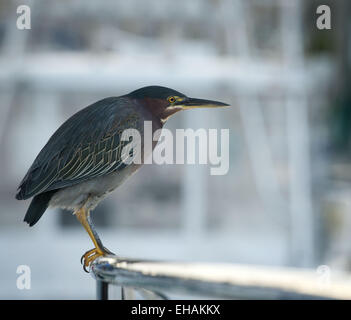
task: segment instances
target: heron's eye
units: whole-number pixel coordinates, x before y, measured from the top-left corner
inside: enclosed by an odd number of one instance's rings
[[[170,103],[174,103],[176,100],[177,99],[173,96],[172,96],[168,98],[168,102]]]

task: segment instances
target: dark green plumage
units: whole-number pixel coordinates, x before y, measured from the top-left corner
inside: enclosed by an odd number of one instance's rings
[[[37,195],[33,198],[28,209],[24,218],[24,221],[28,223],[30,225],[28,226],[33,226],[41,217],[44,213],[48,207],[50,201],[56,190],[52,190],[52,191],[45,192]]]
[[[16,198],[21,199],[26,199],[43,192],[70,186],[89,179],[121,169],[125,166],[120,156],[121,149],[128,143],[120,140],[123,129],[134,128],[143,131],[143,120],[134,108],[130,106],[127,99],[123,97],[111,97],[99,101],[78,112],[66,121],[53,135],[41,151],[21,183]]]
[[[147,98],[158,99],[166,99],[170,96],[173,96],[186,97],[184,94],[172,89],[166,87],[158,86],[148,86],[135,90],[128,94],[128,96],[141,99]]]

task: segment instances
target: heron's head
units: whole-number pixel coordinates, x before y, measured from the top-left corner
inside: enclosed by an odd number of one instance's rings
[[[216,101],[195,98],[191,98],[175,90],[166,87],[158,86],[147,86],[134,91],[127,95],[137,100],[140,104],[148,107],[155,116],[156,116],[164,123],[170,116],[179,111],[187,109],[200,108],[213,108],[229,106],[228,104]]]

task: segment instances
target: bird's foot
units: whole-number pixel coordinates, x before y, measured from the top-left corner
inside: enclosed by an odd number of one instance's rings
[[[87,269],[92,261],[99,257],[109,255],[114,255],[114,253],[104,247],[102,248],[104,249],[96,248],[92,249],[83,254],[81,258],[81,264],[83,264],[83,270],[88,273],[89,272]]]

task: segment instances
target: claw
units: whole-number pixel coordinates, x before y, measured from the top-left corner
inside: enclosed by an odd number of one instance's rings
[[[112,252],[104,247],[102,250],[99,248],[95,248],[88,251],[84,254],[82,256],[80,262],[81,260],[81,264],[83,264],[83,270],[88,273],[87,267],[89,266],[92,261],[101,256],[110,255],[115,255]]]
[[[83,264],[83,268],[85,272],[89,272],[87,270],[87,268],[93,260],[100,256],[104,255],[104,254],[100,249],[94,248],[94,249],[87,251],[81,258],[81,263]]]
[[[87,273],[89,273],[89,271],[87,270],[85,265],[83,265],[83,270]]]
[[[89,250],[83,254],[80,260],[80,263],[83,264],[83,260],[96,250],[96,248]]]
[[[87,271],[87,268],[93,260],[100,256],[102,256],[102,254],[96,253],[95,253],[91,255],[84,260],[84,263],[83,268],[85,272],[89,273],[89,271]]]

